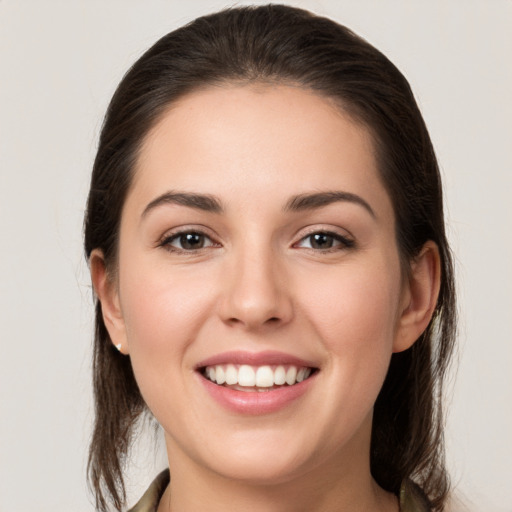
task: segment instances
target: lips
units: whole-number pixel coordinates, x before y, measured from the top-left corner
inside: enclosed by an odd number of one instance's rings
[[[316,376],[319,370],[313,363],[287,354],[276,352],[262,352],[258,353],[240,352],[230,352],[217,355],[203,361],[196,366],[196,371],[201,377],[201,382],[208,392],[220,405],[238,413],[249,414],[263,414],[277,411],[289,405],[305,393]]]

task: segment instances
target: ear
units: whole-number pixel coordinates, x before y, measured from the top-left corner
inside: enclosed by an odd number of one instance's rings
[[[440,287],[440,259],[438,247],[433,241],[427,241],[419,254],[412,262],[410,272],[404,285],[402,305],[392,352],[400,352],[410,348],[426,329],[431,319],[436,306]]]
[[[90,268],[92,283],[96,294],[101,304],[102,315],[106,327],[112,342],[121,353],[128,354],[128,348],[125,324],[121,309],[117,284],[107,270],[103,253],[100,249],[96,249],[92,251],[90,258]]]

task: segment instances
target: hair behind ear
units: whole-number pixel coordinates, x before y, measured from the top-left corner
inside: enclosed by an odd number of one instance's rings
[[[110,497],[117,510],[121,511],[125,500],[125,490],[123,476],[124,463],[131,443],[134,424],[145,409],[145,405],[140,394],[132,369],[130,359],[118,352],[111,342],[110,337],[103,321],[103,314],[101,310],[101,302],[96,303],[96,332],[93,365],[95,412],[95,422],[89,452],[88,471],[90,482],[96,492],[96,509],[101,512],[108,512],[106,495]]]
[[[120,511],[125,503],[125,490],[123,476],[124,463],[131,443],[134,424],[145,409],[145,405],[140,394],[132,369],[130,359],[125,355],[127,350],[123,320],[118,297],[116,284],[108,274],[102,250],[95,249],[91,253],[89,260],[92,280],[96,295],[96,329],[93,366],[94,392],[96,411],[94,428],[89,452],[88,471],[90,482],[96,493],[96,509],[102,512],[107,512],[107,502],[105,495],[110,496],[115,507]],[[114,345],[121,344],[121,349],[117,349]]]

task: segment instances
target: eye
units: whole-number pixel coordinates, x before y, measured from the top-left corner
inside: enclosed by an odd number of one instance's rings
[[[345,248],[349,248],[354,246],[354,241],[335,233],[330,232],[318,231],[310,234],[300,240],[296,245],[296,247],[306,248],[310,249],[323,251],[336,250],[341,250]]]
[[[166,238],[162,241],[161,246],[171,251],[177,251],[188,252],[195,251],[209,247],[217,246],[210,237],[203,233],[198,231],[187,231],[176,233]]]

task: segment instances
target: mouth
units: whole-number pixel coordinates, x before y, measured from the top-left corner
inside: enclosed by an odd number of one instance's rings
[[[301,403],[301,397],[311,396],[311,390],[318,389],[313,385],[320,370],[313,360],[306,360],[287,353],[272,351],[255,352],[243,351],[231,351],[211,356],[197,364],[195,369],[204,390],[220,406],[237,415],[263,415],[277,412]]]
[[[312,377],[318,370],[317,368],[290,364],[270,365],[226,364],[215,364],[201,367],[197,369],[203,377],[216,385],[238,391],[249,392],[266,392],[284,388],[292,387]]]

